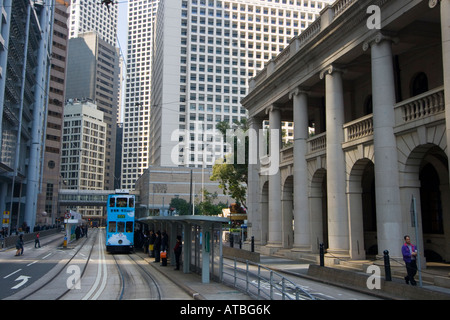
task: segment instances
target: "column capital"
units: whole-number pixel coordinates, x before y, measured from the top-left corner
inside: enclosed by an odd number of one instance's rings
[[[345,72],[345,70],[341,65],[335,64],[331,64],[326,67],[320,72],[320,79],[323,80],[326,74],[331,75],[336,72],[343,73]]]
[[[251,117],[249,117],[247,121],[249,126],[251,127],[255,124],[259,124],[261,125],[264,119],[263,117],[255,116]]]
[[[367,51],[372,45],[381,43],[383,41],[390,41],[395,44],[396,44],[400,41],[399,40],[395,35],[394,33],[385,31],[379,31],[369,37],[363,44],[363,51]]]
[[[266,115],[270,113],[270,112],[277,111],[281,110],[279,105],[275,104],[272,104],[267,107],[266,107],[265,111]]]
[[[296,96],[302,94],[308,95],[310,90],[310,88],[302,87],[300,86],[290,91],[289,95],[289,99],[292,100],[294,96]]]
[[[428,4],[431,9],[435,8],[441,1],[442,0],[429,0],[429,4]]]

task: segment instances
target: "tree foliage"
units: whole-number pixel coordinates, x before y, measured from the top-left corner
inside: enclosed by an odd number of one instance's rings
[[[211,193],[206,190],[207,189],[202,189],[203,197],[203,201],[198,200],[196,201],[195,210],[195,214],[206,215],[218,215],[222,213],[222,209],[228,207],[227,204],[220,202],[218,204],[214,204],[214,203],[217,198],[218,197],[217,192]]]
[[[180,215],[189,215],[190,213],[189,203],[185,200],[181,198],[175,197],[176,198],[172,198],[170,202],[170,206],[171,210],[172,208],[176,210],[176,212]]]
[[[242,130],[242,132],[246,133],[248,129],[247,119],[243,118],[240,122],[234,122],[234,128],[230,128],[228,122],[221,122],[216,125],[216,128],[222,133],[225,142],[232,140],[232,144],[233,152],[226,155],[224,159],[217,160],[213,168],[213,172],[210,180],[219,182],[219,186],[224,192],[224,194],[228,195],[241,204],[246,208],[246,198],[248,178],[248,137],[244,135],[244,142],[239,135],[227,136],[230,129],[237,130]],[[245,159],[244,163],[239,163],[238,158],[239,153],[245,151]],[[246,148],[243,151],[242,148]]]

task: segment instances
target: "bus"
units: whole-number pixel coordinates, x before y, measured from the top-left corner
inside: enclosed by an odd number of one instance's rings
[[[133,195],[116,193],[108,196],[107,205],[106,243],[106,248],[108,252],[129,252],[133,250],[134,246],[135,203],[135,196]]]

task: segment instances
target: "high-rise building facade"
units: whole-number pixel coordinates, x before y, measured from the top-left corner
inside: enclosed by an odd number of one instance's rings
[[[54,15],[52,58],[49,93],[47,121],[45,140],[43,171],[44,180],[43,178],[41,191],[38,197],[36,225],[50,225],[55,223],[56,219],[60,217],[60,212],[58,212],[58,191],[61,187],[60,170],[61,144],[63,113],[63,109],[65,98],[64,94],[68,43],[68,14],[69,0],[56,0]]]
[[[120,56],[117,44],[118,6],[112,3],[108,5],[96,0],[71,0],[69,35],[70,41],[69,48],[68,71],[66,86],[66,99],[89,99],[94,100],[100,110],[104,112],[105,121],[107,125],[107,145],[105,167],[105,188],[110,189],[114,188],[115,144],[117,120],[120,107],[119,97],[120,85]]]
[[[116,5],[108,5],[110,6],[103,5],[99,0],[72,0],[70,10],[70,29],[69,38],[75,38],[86,32],[94,31],[105,41],[114,46],[116,46],[118,13]]]
[[[227,150],[223,146],[222,136],[216,131],[216,123],[226,121],[231,125],[235,121],[239,121],[246,116],[246,111],[240,104],[240,100],[247,94],[248,80],[264,67],[265,63],[274,58],[289,44],[290,40],[311,24],[329,1],[212,0],[172,1],[160,0],[153,35],[153,64],[151,82],[151,123],[148,130],[143,122],[136,136],[145,143],[144,148],[138,152],[129,152],[130,158],[123,165],[123,186],[132,187],[134,182],[132,174],[127,175],[127,170],[138,175],[145,169],[140,163],[162,166],[188,166],[192,167],[211,166],[217,157],[222,157]],[[125,114],[125,129],[135,125],[139,117]],[[148,113],[148,105],[144,105],[143,112]],[[147,118],[148,114],[140,114]],[[124,152],[123,159],[128,156]]]
[[[5,0],[0,2],[0,10],[2,18],[0,22],[1,39],[0,44],[0,184],[0,212],[7,223],[2,226],[10,230],[25,226],[33,228],[36,220],[37,198],[41,186],[42,178],[43,153],[42,146],[44,145],[48,99],[51,58],[54,1]]]
[[[126,68],[124,100],[124,108],[122,164],[122,171],[121,184],[122,188],[134,189],[134,184],[138,177],[148,168],[149,162],[149,134],[151,101],[150,99],[152,62],[153,24],[158,6],[159,0],[136,0],[128,2],[128,35]]]
[[[119,58],[118,49],[104,40],[96,32],[92,31],[79,34],[77,38],[73,38],[69,40],[69,48],[67,69],[66,92],[66,99],[89,99],[95,102],[97,106],[104,114],[104,120],[107,125],[107,138],[105,168],[105,188],[114,189],[114,178],[116,135],[116,125],[118,109],[119,83]]]
[[[104,121],[104,113],[91,101],[87,100],[79,101],[70,99],[64,108],[64,126],[62,138],[61,175],[65,183],[65,188],[71,189],[94,190],[104,190],[104,185],[106,142],[106,128],[107,124]],[[102,208],[78,208],[77,210],[85,217],[90,216],[102,216]]]

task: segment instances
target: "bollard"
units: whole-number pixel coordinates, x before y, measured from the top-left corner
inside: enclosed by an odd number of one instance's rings
[[[382,253],[384,253],[384,257],[385,275],[385,280],[388,281],[392,281],[391,275],[390,262],[389,256],[389,252],[390,251],[386,250]]]
[[[251,239],[251,252],[254,252],[255,248],[254,247],[254,236],[252,236]]]
[[[234,239],[232,238],[234,238],[232,233],[230,233],[229,237],[230,243],[230,247],[233,248],[234,246]]]
[[[324,247],[323,243],[320,243],[320,266],[323,267],[324,265]]]

